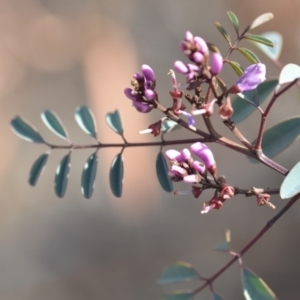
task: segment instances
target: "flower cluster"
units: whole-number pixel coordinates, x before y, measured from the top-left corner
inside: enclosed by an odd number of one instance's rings
[[[179,181],[183,181],[190,184],[193,184],[191,190],[181,191],[176,191],[175,194],[193,194],[195,198],[199,197],[204,189],[213,184],[216,191],[214,197],[209,201],[204,203],[204,207],[201,213],[206,213],[212,209],[220,209],[226,200],[233,197],[235,193],[235,189],[232,187],[227,185],[224,177],[216,178],[216,163],[212,152],[207,145],[200,142],[198,142],[191,145],[190,149],[184,149],[180,152],[173,149],[167,150],[165,154],[169,161],[171,166],[169,173],[170,179],[175,182]],[[201,159],[202,162],[193,159],[191,153],[191,152]],[[207,172],[213,175],[213,181],[207,177]]]
[[[185,34],[185,37],[183,41],[181,41],[180,46],[181,51],[189,58],[192,64],[186,64],[181,61],[175,61],[174,66],[175,70],[182,74],[185,74],[188,82],[195,80],[199,76],[201,76],[203,69],[206,65],[209,57],[209,51],[208,46],[204,39],[198,36],[194,37],[191,32],[187,31]],[[212,75],[216,75],[220,73],[222,69],[223,65],[223,58],[221,54],[216,52],[211,55],[211,61],[210,72]]]
[[[213,154],[209,148],[203,143],[198,142],[191,145],[190,149],[184,149],[180,152],[176,150],[172,149],[165,152],[166,156],[170,162],[171,166],[169,173],[169,175],[172,181],[182,181],[189,183],[199,183],[202,179],[207,177],[207,171],[211,173],[214,177],[216,173],[216,165]],[[203,161],[201,162],[192,159],[191,152],[200,158]]]
[[[135,73],[131,82],[132,88],[127,88],[123,91],[128,99],[132,100],[133,105],[139,112],[143,113],[147,113],[151,111],[153,107],[153,101],[157,96],[155,90],[156,81],[155,74],[152,68],[145,64],[142,67],[142,73],[138,72]]]

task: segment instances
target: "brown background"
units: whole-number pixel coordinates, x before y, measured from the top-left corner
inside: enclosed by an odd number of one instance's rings
[[[232,230],[234,248],[239,251],[276,212],[264,207],[256,207],[255,200],[237,197],[227,202],[222,210],[200,216],[201,201],[209,200],[210,194],[205,194],[199,199],[169,195],[161,191],[157,182],[154,165],[157,149],[129,149],[125,151],[125,181],[123,197],[118,200],[111,195],[108,185],[108,169],[117,149],[101,150],[96,188],[93,198],[85,201],[80,192],[81,171],[90,151],[77,151],[72,158],[72,167],[68,190],[64,199],[55,198],[53,187],[54,172],[64,152],[53,151],[46,170],[36,188],[32,189],[27,183],[28,170],[45,147],[24,142],[15,137],[9,129],[9,122],[17,113],[34,123],[49,141],[61,142],[43,126],[39,114],[47,108],[58,112],[76,143],[91,143],[90,139],[80,130],[74,120],[73,113],[77,106],[87,103],[95,112],[101,140],[105,142],[120,140],[106,125],[104,119],[106,112],[119,108],[122,112],[125,133],[129,141],[148,141],[153,136],[140,136],[136,133],[158,119],[160,115],[155,112],[146,116],[137,113],[123,94],[124,87],[128,86],[132,75],[143,62],[149,64],[155,69],[160,97],[166,105],[171,86],[168,71],[176,59],[184,59],[178,48],[178,44],[187,29],[218,45],[224,52],[227,47],[213,23],[218,20],[233,34],[225,11],[232,10],[238,15],[243,28],[261,13],[272,11],[276,19],[254,30],[257,34],[271,30],[278,31],[285,37],[281,63],[298,63],[300,59],[299,20],[299,1],[252,1],[162,0],[158,1],[118,0],[102,1],[98,0],[0,0],[0,134],[1,138],[0,157],[0,297],[5,300],[129,299],[157,299],[162,294],[177,287],[161,288],[155,283],[163,266],[178,260],[184,260],[193,264],[203,276],[210,276],[230,259],[226,254],[213,252],[209,247],[222,238],[226,227]],[[298,299],[300,265],[298,256],[300,215],[298,203],[274,227],[244,258],[245,264],[259,274],[273,289],[280,299]],[[247,158],[212,144],[220,174],[225,174],[231,184],[245,188],[253,186],[278,187],[283,177],[265,167],[249,164]],[[243,299],[238,267],[234,266],[215,282],[215,288],[228,299]],[[295,88],[279,100],[268,122],[268,127],[300,111],[298,92]],[[290,169],[299,159],[299,145],[295,144],[275,159]],[[258,114],[255,114],[239,127],[251,141],[256,135]],[[256,50],[261,60],[267,64],[269,79],[280,73],[263,54]],[[226,68],[223,73],[229,84],[237,80],[231,69]],[[285,203],[276,196],[271,199],[279,210]],[[170,138],[187,136],[184,132],[176,131]],[[209,298],[209,291],[204,291],[198,298]],[[192,283],[178,288],[198,286]],[[179,184],[177,189],[186,188]]]

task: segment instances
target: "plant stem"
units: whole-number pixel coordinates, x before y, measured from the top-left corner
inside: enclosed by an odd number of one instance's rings
[[[275,91],[272,98],[269,103],[265,111],[261,115],[261,121],[257,139],[254,149],[261,150],[261,148],[262,140],[268,115],[269,115],[270,111],[273,106],[275,102],[278,98],[280,96],[298,82],[299,79],[296,79],[290,83],[284,88],[277,93],[275,88]]]
[[[257,235],[239,252],[238,251],[237,256],[235,256],[224,266],[217,272],[214,275],[207,279],[207,281],[201,286],[195,290],[194,290],[193,294],[196,294],[203,290],[206,287],[210,285],[234,263],[241,257],[262,237],[263,237],[266,232],[281,218],[283,214],[291,208],[297,201],[300,197],[300,193],[292,197],[292,198],[272,219],[267,222],[267,223]]]

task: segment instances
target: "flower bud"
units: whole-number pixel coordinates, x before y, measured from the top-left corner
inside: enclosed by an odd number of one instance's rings
[[[185,41],[192,42],[193,40],[193,35],[190,31],[186,31],[185,36]]]
[[[216,171],[216,164],[212,152],[208,147],[208,146],[200,142],[198,142],[193,144],[192,144],[190,148],[191,152],[198,156],[204,163],[208,171],[213,175],[215,175]]]
[[[155,79],[155,74],[153,70],[149,65],[143,64],[141,68],[142,68],[142,72],[146,80],[146,81],[150,81],[154,82],[156,78]]]
[[[182,74],[186,74],[189,73],[189,69],[186,64],[185,64],[181,61],[175,61],[174,65],[174,69],[180,73]]]
[[[190,159],[191,158],[191,154],[189,150],[185,148],[185,150],[184,148],[181,152],[181,158],[184,160],[182,161],[186,161]]]
[[[183,178],[184,182],[189,183],[199,183],[201,181],[201,177],[199,175],[193,174],[192,175],[188,175]]]
[[[137,72],[133,75],[133,78],[137,80],[138,81],[140,81],[144,79],[143,75],[141,73]]]
[[[202,63],[202,62],[204,58],[204,56],[199,52],[194,52],[192,56],[192,60],[196,63],[198,64]]]
[[[144,93],[145,96],[147,100],[152,101],[155,97],[155,93],[154,91],[150,89],[146,89]]]
[[[221,71],[223,67],[223,58],[221,54],[217,52],[216,52],[212,54],[211,59],[211,67],[210,71],[213,76],[218,75]]]
[[[177,160],[181,158],[181,153],[179,151],[172,149],[168,150],[165,153],[166,157],[170,160]]]
[[[200,52],[201,53],[205,56],[208,56],[209,50],[208,52],[208,47],[205,41],[205,40],[200,37],[196,36],[195,38],[194,36],[194,41],[197,46],[197,47]]]
[[[183,178],[183,177],[187,176],[187,171],[183,168],[179,166],[175,165],[172,165],[171,167],[171,171],[178,176]]]
[[[205,176],[206,174],[206,170],[205,165],[204,165],[198,161],[193,161],[192,163],[192,167],[202,175]]]

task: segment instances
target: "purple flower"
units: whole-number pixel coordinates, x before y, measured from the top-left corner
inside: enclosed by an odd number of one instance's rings
[[[152,104],[156,97],[155,86],[156,82],[154,70],[149,66],[143,63],[142,68],[142,72],[136,72],[133,76],[132,84],[133,88],[128,88],[124,89],[124,93],[127,98],[131,100],[133,105],[136,109],[138,111],[142,113],[146,113],[150,112],[153,108]]]
[[[257,63],[259,64],[255,64],[248,66],[242,75],[231,89],[233,91],[237,93],[238,93],[255,89],[256,87],[266,79],[266,66],[261,63]]]

